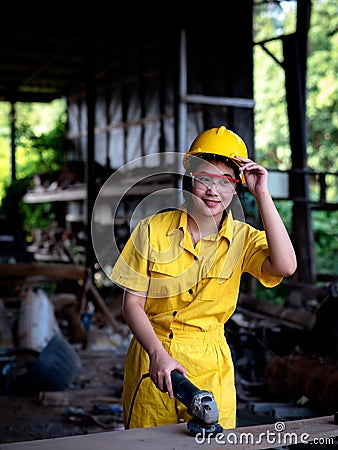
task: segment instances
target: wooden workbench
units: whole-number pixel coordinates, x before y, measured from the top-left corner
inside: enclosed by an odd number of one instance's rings
[[[334,423],[333,416],[320,417],[294,421],[280,422],[273,424],[243,427],[230,430],[224,430],[224,434],[217,439],[203,440],[202,437],[197,440],[189,434],[186,428],[186,424],[181,424],[139,429],[106,432],[93,434],[4,444],[0,444],[0,450],[25,450],[29,449],[40,450],[113,450],[152,450],[197,449],[206,448],[210,450],[214,449],[235,447],[240,450],[263,449],[280,447],[288,445],[313,442],[319,444],[333,444],[333,438],[338,436],[338,425]]]

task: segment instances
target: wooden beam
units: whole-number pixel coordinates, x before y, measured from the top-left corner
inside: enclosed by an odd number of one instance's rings
[[[88,271],[75,264],[62,263],[52,264],[28,263],[19,263],[17,264],[0,264],[0,284],[4,282],[8,283],[11,280],[22,280],[25,284],[32,283],[37,283],[67,279],[70,280],[81,280],[85,283],[83,291],[83,299],[89,290],[91,292],[96,308],[105,318],[114,331],[125,336],[129,335],[129,328],[124,324],[120,324],[116,318],[115,318],[91,279],[90,274],[87,279]],[[83,304],[79,306],[82,313],[85,305]],[[75,320],[75,314],[72,319]]]
[[[201,437],[197,439],[189,434],[186,428],[186,424],[179,424],[147,428],[95,433],[84,435],[4,444],[0,444],[0,450],[23,450],[27,449],[42,450],[76,450],[80,448],[84,450],[106,450],[110,449],[119,450],[147,450],[156,449],[167,450],[178,449],[195,450],[203,448],[213,449],[234,447],[238,450],[252,450],[274,448],[296,443],[333,444],[333,437],[338,436],[338,425],[334,423],[333,415],[308,419],[283,422],[277,422],[277,424],[271,424],[236,428],[231,430],[224,430],[224,434],[212,439],[203,441]],[[277,431],[280,426],[281,432]]]
[[[0,264],[0,278],[10,278],[19,279],[17,278],[38,277],[45,277],[51,279],[64,279],[83,280],[85,277],[85,271],[86,270],[77,265],[64,263],[51,264],[29,263],[19,263],[15,264]]]

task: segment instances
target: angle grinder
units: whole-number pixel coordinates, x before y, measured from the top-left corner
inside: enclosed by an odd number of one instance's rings
[[[201,390],[191,382],[181,373],[177,370],[173,370],[171,373],[171,378],[174,396],[177,399],[187,407],[187,413],[193,417],[187,422],[187,427],[190,433],[195,436],[200,433],[204,434],[206,436],[215,436],[223,431],[223,429],[221,425],[217,423],[219,415],[217,406],[213,394],[205,390]]]

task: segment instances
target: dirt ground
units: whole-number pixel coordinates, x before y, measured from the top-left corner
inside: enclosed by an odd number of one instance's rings
[[[0,443],[9,443],[102,432],[123,428],[121,402],[123,379],[123,372],[126,349],[124,344],[113,342],[109,337],[109,342],[105,341],[106,337],[101,329],[101,334],[96,329],[96,335],[87,350],[77,350],[81,360],[81,367],[74,382],[61,391],[50,391],[33,393],[17,392],[3,392],[0,396]]]
[[[72,344],[81,361],[81,367],[74,380],[64,390],[28,392],[18,382],[13,389],[6,389],[3,357],[0,353],[0,364],[2,371],[0,379],[0,444],[82,435],[123,429],[122,404],[123,374],[126,354],[131,336],[123,337],[115,332],[97,316],[90,328],[85,348],[79,344]],[[251,403],[275,401],[265,395],[261,390],[260,384],[255,388],[254,382],[249,390],[244,382],[247,364],[253,370],[251,357],[247,357],[247,363],[243,363],[240,351],[237,356],[237,373],[238,411],[238,426],[243,426],[274,422],[275,418],[266,414],[253,412],[246,406]],[[330,450],[338,447],[337,445],[330,445]],[[320,446],[324,450],[326,446]]]

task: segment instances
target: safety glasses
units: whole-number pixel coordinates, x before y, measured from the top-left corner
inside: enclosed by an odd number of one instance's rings
[[[193,188],[201,190],[206,190],[214,187],[215,185],[218,192],[232,191],[234,189],[234,185],[240,181],[229,175],[223,175],[208,173],[198,172],[194,172],[189,174],[191,175],[193,182]]]

